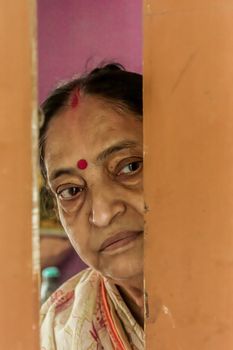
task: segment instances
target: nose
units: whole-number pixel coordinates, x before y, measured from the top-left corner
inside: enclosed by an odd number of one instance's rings
[[[109,185],[105,183],[99,186],[92,187],[91,194],[91,208],[90,212],[89,219],[90,224],[94,225],[99,228],[108,226],[118,217],[122,215],[126,210],[126,204],[118,191],[114,189],[114,185],[110,184]]]

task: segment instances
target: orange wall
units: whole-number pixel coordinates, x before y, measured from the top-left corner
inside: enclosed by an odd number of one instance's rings
[[[32,57],[32,34],[34,17],[33,1],[19,0],[21,1],[0,1],[0,77],[1,81],[0,88],[1,101],[0,106],[0,157],[1,161],[0,176],[0,230],[1,234],[0,243],[0,266],[1,272],[0,311],[0,349],[15,350],[38,349],[38,294],[37,290],[38,266],[32,264],[32,149],[31,136],[32,111],[35,104],[35,95],[33,91],[34,80],[33,76],[35,68]],[[35,250],[34,260],[36,263],[36,254]],[[36,234],[33,241],[37,241]]]
[[[146,349],[168,350],[172,349],[231,350],[233,343],[233,222],[232,218],[233,200],[233,70],[232,59],[233,51],[232,2],[222,0],[184,1],[144,0],[144,64],[145,82],[144,86],[145,108],[145,198],[148,208],[146,219],[145,273],[149,304],[149,316],[146,329],[147,339]],[[33,9],[26,0],[18,2],[0,2],[0,35],[1,39],[0,54],[1,59],[0,72],[1,82],[0,86],[1,104],[0,133],[1,153],[0,188],[1,192],[0,213],[1,242],[0,247],[1,284],[0,311],[0,349],[38,349],[38,297],[37,286],[38,272],[37,259],[32,260],[32,161],[31,124],[33,107],[35,103],[32,50]]]
[[[146,220],[145,274],[149,301],[149,318],[147,324],[147,349],[168,350],[207,350],[232,349],[233,345],[233,101],[233,25],[233,1],[214,0],[144,0],[144,66],[145,82],[144,86],[145,108],[145,198],[148,209]]]

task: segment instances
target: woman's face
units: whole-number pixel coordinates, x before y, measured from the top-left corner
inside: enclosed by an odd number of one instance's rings
[[[81,97],[77,107],[65,110],[52,119],[48,129],[45,150],[45,163],[47,171],[49,185],[56,198],[59,215],[63,226],[77,252],[86,264],[99,271],[104,275],[117,280],[130,278],[142,273],[143,265],[143,214],[144,208],[142,175],[142,121],[127,112],[118,112],[110,105],[92,96],[85,95]],[[84,169],[78,169],[77,162],[81,159],[85,159],[89,165]]]

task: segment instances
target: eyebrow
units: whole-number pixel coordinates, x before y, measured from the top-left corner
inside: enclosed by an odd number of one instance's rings
[[[108,157],[111,155],[124,149],[128,149],[136,147],[138,143],[134,141],[128,140],[130,141],[123,141],[109,147],[100,153],[98,155],[96,159],[98,160],[96,161],[103,161]]]
[[[63,175],[69,175],[73,176],[77,175],[76,169],[74,168],[60,168],[58,169],[57,169],[53,171],[52,172],[49,180],[52,181],[59,177]]]
[[[130,141],[123,141],[115,144],[109,147],[103,151],[99,153],[96,159],[98,161],[103,161],[111,155],[120,151],[124,149],[128,149],[136,147],[138,144],[137,142],[129,140]],[[77,176],[77,172],[76,168],[70,167],[66,168],[62,168],[56,169],[52,172],[49,180],[52,181],[61,176],[66,175]]]

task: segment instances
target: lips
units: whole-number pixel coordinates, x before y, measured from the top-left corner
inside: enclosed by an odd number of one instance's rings
[[[141,234],[142,234],[142,231],[123,231],[125,232],[120,232],[110,237],[103,242],[100,248],[100,251],[109,250],[116,248],[121,245],[127,244],[129,242],[135,239]]]

